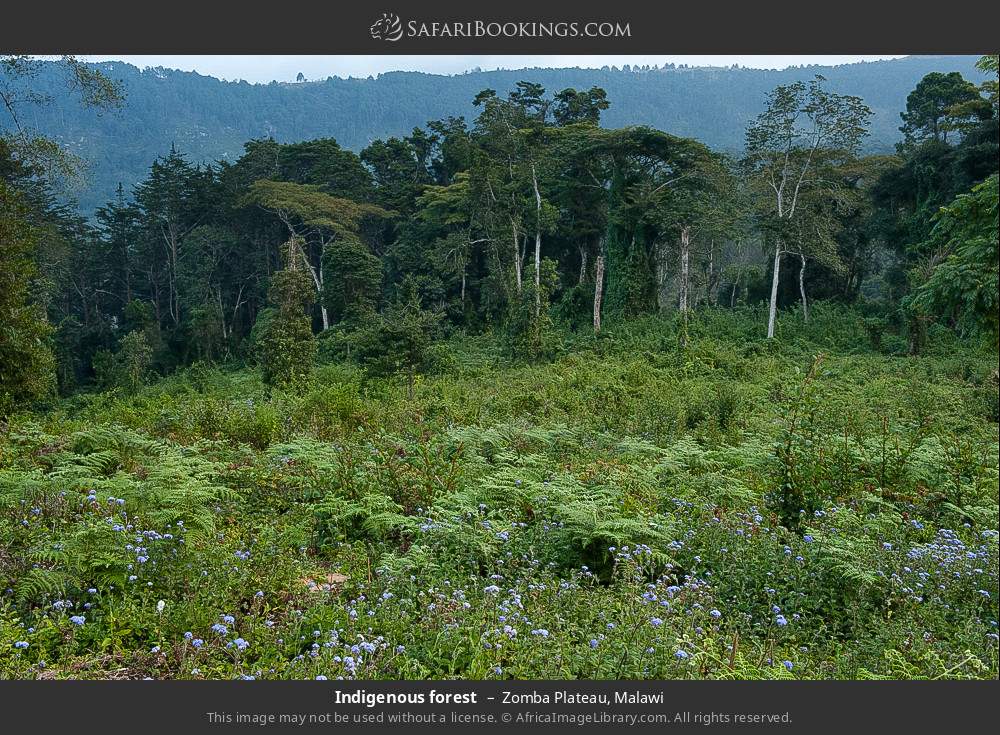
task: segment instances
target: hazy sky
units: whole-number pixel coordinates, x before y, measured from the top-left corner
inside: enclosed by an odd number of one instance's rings
[[[364,77],[394,70],[416,70],[441,74],[457,74],[476,67],[486,70],[501,68],[512,69],[531,67],[592,67],[675,63],[699,66],[730,66],[734,64],[759,68],[781,68],[804,64],[837,64],[899,57],[893,56],[811,55],[786,56],[770,55],[744,55],[740,56],[712,55],[687,56],[679,55],[491,55],[342,55],[338,56],[196,55],[120,55],[116,56],[83,56],[90,61],[120,60],[140,67],[157,66],[191,71],[228,80],[244,79],[250,82],[292,81],[300,71],[309,79],[324,79],[329,76]]]

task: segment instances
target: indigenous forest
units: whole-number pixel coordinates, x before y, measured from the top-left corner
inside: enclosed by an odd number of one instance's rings
[[[0,679],[996,679],[998,672],[998,57],[979,58],[975,82],[954,71],[932,71],[897,93],[898,143],[873,148],[870,102],[808,69],[763,92],[735,150],[709,146],[692,123],[681,130],[606,123],[616,98],[598,84],[545,88],[526,71],[511,87],[476,91],[456,111],[397,136],[370,136],[355,151],[329,136],[293,141],[247,136],[240,155],[204,163],[175,140],[90,212],[71,194],[88,188],[88,168],[70,147],[35,125],[51,106],[58,71],[61,104],[128,122],[131,98],[112,70],[77,60],[0,56]],[[105,137],[107,161],[128,141]],[[685,118],[681,105],[662,118]]]

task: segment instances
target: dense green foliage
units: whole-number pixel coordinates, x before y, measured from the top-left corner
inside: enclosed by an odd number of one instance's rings
[[[237,160],[204,166],[171,148],[129,194],[122,186],[90,223],[61,202],[51,166],[64,149],[20,127],[0,134],[0,677],[423,677],[982,678],[998,674],[997,58],[984,56],[979,66],[992,77],[978,88],[954,76],[928,76],[907,98],[897,155],[862,156],[875,111],[859,96],[834,92],[821,75],[776,86],[748,125],[741,159],[648,126],[601,126],[614,101],[603,88],[548,90],[533,80],[475,93],[473,119],[446,117],[352,153],[330,138],[291,143],[252,139]],[[98,96],[114,92],[103,77],[86,77]]]
[[[50,330],[42,309],[30,300],[29,287],[35,272],[33,233],[26,217],[26,208],[17,193],[0,179],[0,312],[0,415],[4,415],[16,405],[34,401],[51,393],[53,386],[53,356],[43,343]]]
[[[254,339],[258,361],[261,366],[263,379],[266,384],[281,387],[290,388],[307,383],[311,374],[316,353],[316,342],[306,310],[312,301],[311,284],[305,273],[296,269],[287,269],[274,274],[269,291],[270,309],[261,312],[256,325]]]
[[[476,118],[432,121],[403,138],[375,141],[358,156],[328,138],[286,145],[270,139],[249,141],[237,162],[196,167],[176,149],[154,163],[129,198],[122,187],[89,224],[57,202],[50,183],[9,151],[6,178],[32,223],[38,274],[36,305],[47,306],[60,390],[68,394],[82,385],[134,384],[199,360],[260,360],[265,369],[291,377],[291,363],[311,353],[310,332],[319,332],[327,352],[350,354],[352,341],[383,346],[368,364],[385,373],[392,339],[371,337],[408,278],[423,308],[436,315],[441,331],[504,332],[511,357],[532,360],[552,354],[554,320],[577,330],[600,327],[600,315],[682,314],[705,305],[770,302],[766,334],[774,337],[777,309],[797,304],[806,319],[812,299],[866,302],[874,317],[906,335],[913,353],[921,350],[929,323],[939,319],[975,339],[994,334],[998,302],[990,296],[995,190],[973,187],[997,171],[997,114],[987,85],[977,92],[974,121],[964,115],[969,99],[944,113],[952,136],[902,143],[896,156],[858,156],[873,113],[864,100],[831,92],[826,79],[777,86],[748,128],[746,154],[737,162],[696,142],[647,127],[610,129],[597,124],[614,105],[601,89],[548,91],[524,80],[505,97],[488,88],[475,96]],[[289,269],[301,273],[303,315],[271,325],[268,292],[275,275]]]
[[[907,93],[929,72],[956,72],[975,83],[981,82],[973,57],[912,57],[903,59],[838,66],[814,66],[777,70],[674,67],[663,68],[541,69],[478,72],[449,76],[410,72],[386,73],[374,78],[310,80],[303,83],[251,84],[161,68],[141,70],[125,63],[103,63],[94,66],[122,83],[127,95],[127,107],[117,116],[83,111],[65,96],[61,70],[54,66],[44,68],[35,79],[39,91],[54,98],[52,105],[31,110],[40,131],[88,163],[92,183],[76,193],[88,213],[112,196],[119,181],[128,189],[142,180],[151,160],[167,153],[173,143],[194,162],[235,161],[247,139],[273,137],[281,143],[334,137],[346,148],[358,152],[375,139],[403,136],[427,120],[474,114],[471,100],[484,87],[505,93],[526,77],[552,90],[603,88],[613,104],[603,119],[612,128],[644,123],[679,136],[693,137],[714,148],[736,152],[742,148],[744,128],[761,109],[765,94],[776,86],[822,73],[837,92],[862,96],[875,113],[869,151],[886,153],[900,138],[898,112],[905,109]],[[0,107],[0,128],[6,123]]]
[[[659,319],[609,324],[599,338],[566,336],[562,352],[547,365],[510,366],[498,345],[485,338],[456,338],[408,400],[398,378],[369,380],[352,362],[324,363],[304,390],[269,393],[256,373],[197,366],[133,395],[113,392],[78,396],[43,414],[17,416],[0,435],[0,585],[0,675],[23,677],[337,678],[483,677],[918,678],[997,677],[997,386],[995,354],[973,352],[943,328],[932,329],[928,356],[909,358],[899,340],[870,350],[861,317],[849,310],[819,304],[808,326],[791,314],[782,318],[780,348],[759,338],[760,311],[703,310],[689,322],[689,347],[679,350],[677,331]]]
[[[414,281],[410,278],[402,284],[400,296],[381,313],[370,317],[370,323],[360,329],[353,337],[357,355],[375,375],[390,376],[401,373],[407,376],[408,395],[412,398],[415,374],[429,365],[432,340],[436,335],[442,314],[423,309]]]
[[[993,174],[984,182],[975,186],[970,193],[959,195],[954,202],[939,212],[931,237],[937,244],[944,260],[934,268],[929,279],[917,292],[915,300],[927,312],[951,312],[956,320],[963,319],[992,336],[995,344],[1000,330],[997,301],[1000,297],[1000,279],[997,272],[1000,267],[1000,232],[998,228],[998,174]]]

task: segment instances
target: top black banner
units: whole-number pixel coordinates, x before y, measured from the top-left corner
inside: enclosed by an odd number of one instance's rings
[[[23,4],[6,8],[0,26],[0,52],[37,54],[126,53],[256,54],[261,53],[334,54],[401,54],[540,53],[563,54],[641,53],[817,54],[824,53],[957,53],[982,54],[996,52],[997,4],[955,0],[945,8],[916,0],[811,2],[804,0],[685,2],[585,2],[508,0],[495,4],[432,0],[417,2],[385,0],[377,4],[305,0],[278,3],[266,0],[177,0],[165,5],[108,0],[99,4],[77,3],[56,9],[49,3]]]

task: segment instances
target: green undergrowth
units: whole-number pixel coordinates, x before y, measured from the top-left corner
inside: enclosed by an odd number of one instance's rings
[[[411,401],[402,382],[370,379],[352,363],[321,364],[310,386],[294,394],[266,390],[255,370],[198,365],[131,394],[112,392],[75,395],[43,412],[15,416],[0,434],[0,674],[9,678],[511,678],[985,678],[997,676],[998,514],[997,357],[940,330],[931,334],[927,354],[913,358],[887,338],[874,350],[857,313],[819,304],[807,324],[788,313],[774,342],[760,339],[761,313],[711,310],[694,318],[684,350],[669,319],[611,323],[600,336],[564,333],[550,362],[520,365],[490,336],[455,336],[440,347],[433,373],[418,378]]]

